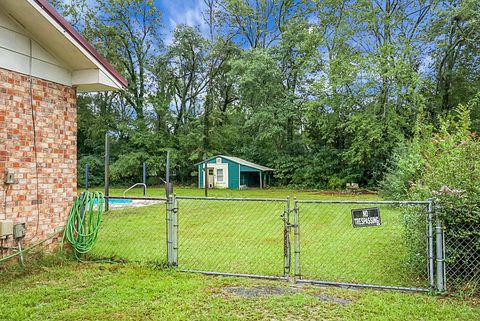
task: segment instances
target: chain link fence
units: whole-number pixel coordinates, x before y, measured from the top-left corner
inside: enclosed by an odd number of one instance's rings
[[[463,224],[451,228],[447,227],[445,231],[445,264],[446,282],[448,290],[459,291],[466,293],[476,294],[480,293],[480,229],[474,224]]]
[[[177,225],[178,247],[174,236],[172,237],[174,262],[181,271],[198,271],[229,275],[244,275],[281,278],[288,277],[289,261],[289,247],[287,223],[290,203],[289,199],[245,199],[211,198],[176,197],[173,206],[177,216],[173,221],[173,226]],[[179,252],[175,252],[177,246]]]
[[[108,197],[109,205],[109,211],[103,214],[97,243],[89,254],[89,259],[94,260],[126,261],[130,262],[149,263],[162,265],[166,265],[167,252],[166,249],[166,222],[165,218],[166,208],[166,198],[138,198]]]
[[[164,198],[128,197],[108,197],[110,208],[103,216],[97,243],[85,259],[145,263],[170,266],[182,271],[191,271],[215,274],[287,279],[293,275],[297,282],[411,290],[445,289],[478,293],[480,281],[480,231],[474,223],[444,228],[441,217],[432,212],[432,202],[338,201],[295,200],[291,206],[290,199],[264,199],[181,197],[174,196],[168,200]]]
[[[402,203],[398,202],[355,202],[341,201],[337,202],[319,201],[295,201],[295,275],[299,282],[347,285],[364,285],[370,287],[401,288],[419,290],[429,288],[433,283],[433,273],[433,263],[429,264],[429,257],[433,259],[432,230],[427,228],[429,202]]]

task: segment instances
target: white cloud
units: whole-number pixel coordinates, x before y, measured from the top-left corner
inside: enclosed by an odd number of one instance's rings
[[[202,13],[205,8],[204,0],[190,0],[182,1],[162,0],[163,14],[165,25],[167,29],[167,39],[165,39],[166,44],[171,43],[171,33],[176,26],[180,24],[184,24],[189,26],[196,27],[204,34],[208,34],[208,26],[205,21]]]

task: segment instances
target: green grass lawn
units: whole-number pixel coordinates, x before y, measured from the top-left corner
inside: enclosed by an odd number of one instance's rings
[[[480,314],[478,302],[449,297],[440,297],[421,294],[368,290],[354,290],[329,287],[295,286],[285,282],[209,276],[176,272],[142,266],[101,264],[85,264],[63,261],[45,265],[33,273],[15,275],[5,272],[0,276],[1,287],[0,320],[194,320],[476,320]]]
[[[322,199],[327,200],[345,199],[345,198],[357,200],[370,200],[381,199],[375,194],[356,194],[332,191],[304,190],[285,188],[274,188],[264,189],[253,188],[241,190],[217,189],[210,189],[208,192],[209,197],[234,197],[253,198],[257,197],[266,198],[277,198],[296,197],[299,199]],[[179,196],[189,196],[204,197],[204,189],[188,187],[175,187],[173,192]],[[149,187],[146,194],[151,197],[165,197],[165,190],[161,187]],[[112,187],[110,190],[110,195],[115,196],[122,196],[127,187]],[[128,192],[125,196],[143,196],[143,188],[137,188]],[[90,188],[91,191],[103,191],[103,187]]]
[[[426,272],[426,250],[419,253],[423,266],[420,271],[407,265],[409,256],[407,240],[404,233],[403,217],[400,209],[390,206],[380,206],[383,226],[360,228],[352,228],[350,209],[368,205],[300,204],[301,239],[300,264],[302,278],[329,281],[415,287],[427,287]],[[178,259],[179,269],[278,276],[284,276],[284,244],[283,240],[284,226],[281,216],[287,206],[287,202],[227,201],[215,201],[178,199]],[[166,265],[166,220],[165,203],[151,206],[112,210],[104,215],[98,241],[90,255],[95,259],[112,259],[118,261],[148,262],[160,265]],[[331,195],[322,192],[271,189],[234,191],[224,190],[211,190],[216,196],[237,197],[260,197],[283,198],[289,195],[297,195],[302,199],[379,199],[374,195],[346,195],[335,193]],[[201,189],[179,189],[177,194],[185,196],[201,195]],[[121,190],[113,190],[112,195],[118,194]],[[293,261],[290,275],[293,276]],[[291,236],[293,248],[293,231]],[[289,221],[293,222],[292,214]]]
[[[165,204],[159,204],[137,208],[133,208],[112,210],[108,213],[104,213],[97,242],[93,249],[89,254],[94,259],[106,259],[118,261],[147,262],[163,265],[166,264],[166,228],[165,217],[166,209]]]
[[[391,205],[365,204],[316,204],[307,203],[299,205],[301,233],[300,238],[300,265],[302,278],[320,280],[340,282],[427,288],[427,254],[426,235],[423,235],[424,241],[420,252],[416,253],[416,261],[422,264],[420,268],[410,265],[411,254],[409,248],[410,240],[406,238],[402,209]],[[353,227],[351,220],[351,208],[369,208],[371,207],[380,208],[382,226],[362,227]],[[415,212],[420,215],[422,220],[426,222],[426,206],[414,206]]]

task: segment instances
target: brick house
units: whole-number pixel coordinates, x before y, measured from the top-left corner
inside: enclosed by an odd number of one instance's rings
[[[77,125],[76,94],[80,92],[118,90],[127,87],[126,80],[77,32],[44,0],[1,0],[0,5],[0,220],[10,220],[14,223],[26,223],[25,243],[32,243],[45,238],[63,227],[77,193]]]

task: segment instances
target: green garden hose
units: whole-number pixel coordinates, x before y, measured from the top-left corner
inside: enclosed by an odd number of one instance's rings
[[[97,241],[99,228],[101,223],[105,199],[103,193],[99,192],[85,192],[77,198],[71,210],[65,229],[64,238],[70,243],[74,250],[78,259],[78,254],[84,254],[90,251]]]

